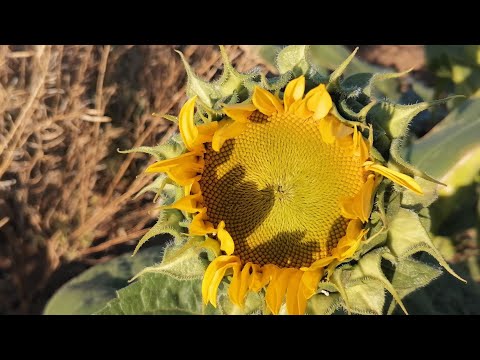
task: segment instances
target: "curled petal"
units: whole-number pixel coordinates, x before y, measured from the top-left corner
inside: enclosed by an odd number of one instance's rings
[[[229,255],[233,254],[234,250],[234,243],[232,238],[229,233],[225,228],[225,222],[222,220],[219,224],[217,230],[217,236],[221,244],[221,250],[225,251],[227,255]]]
[[[285,111],[288,111],[291,105],[297,101],[301,100],[304,94],[305,88],[305,78],[303,75],[291,81],[290,81],[286,87],[283,100],[284,102],[284,107]]]
[[[213,136],[212,143],[212,147],[214,151],[219,152],[225,141],[229,139],[234,138],[240,135],[246,128],[248,124],[247,123],[239,122],[230,119],[226,119],[220,121],[218,129]]]
[[[249,122],[248,118],[256,109],[255,105],[251,104],[236,104],[232,105],[224,105],[223,109],[226,115],[232,119],[238,122],[244,123]]]
[[[283,112],[283,106],[280,100],[275,96],[268,91],[256,85],[252,98],[253,103],[257,109],[265,115],[270,116],[274,114]]]
[[[179,116],[179,127],[182,139],[184,143],[189,150],[193,149],[195,141],[198,136],[198,130],[194,123],[194,114],[195,102],[197,97],[195,95],[185,103],[180,111]]]
[[[348,198],[344,200],[340,203],[341,214],[346,218],[351,219],[359,219],[363,222],[367,222],[370,216],[373,204],[373,200],[374,192],[376,186],[375,175],[370,174],[367,179],[367,180],[362,186],[359,191],[354,197]]]
[[[419,185],[414,179],[409,176],[386,167],[369,161],[364,164],[366,169],[380,174],[401,185],[407,188],[420,195],[423,195],[423,191]]]

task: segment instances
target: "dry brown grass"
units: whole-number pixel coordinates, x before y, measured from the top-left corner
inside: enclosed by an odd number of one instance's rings
[[[150,198],[146,196],[134,200],[133,195],[152,179],[147,176],[138,176],[149,161],[147,156],[118,154],[115,149],[160,143],[177,129],[175,125],[151,114],[177,113],[184,99],[185,73],[174,49],[181,49],[198,73],[209,80],[216,76],[221,65],[219,50],[212,46],[0,46],[0,313],[28,313],[41,311],[52,274],[63,264],[74,261],[90,264],[104,261],[119,252],[114,249],[120,244],[133,244],[146,232],[156,215]],[[257,63],[238,46],[227,46],[230,57],[239,70],[251,69]]]

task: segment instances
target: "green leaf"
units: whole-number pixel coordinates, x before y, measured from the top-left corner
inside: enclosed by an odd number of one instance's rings
[[[401,299],[405,298],[409,294],[427,285],[441,275],[442,271],[439,269],[410,258],[407,258],[397,262],[395,270],[392,280],[392,284],[396,290]],[[391,314],[394,310],[397,303],[393,300],[387,313]]]
[[[333,292],[328,294],[328,296],[324,294],[317,294],[308,300],[306,314],[317,315],[329,315],[335,312],[341,305],[341,297],[339,293]]]
[[[343,275],[339,278],[345,290],[345,307],[350,311],[354,313],[365,314],[382,314],[385,301],[385,290],[389,291],[392,295],[401,305],[405,313],[407,312],[401,301],[400,297],[397,293],[395,289],[383,273],[381,266],[381,262],[385,255],[389,255],[389,250],[385,246],[374,250],[366,254],[358,260],[358,263],[353,266],[341,269]]]
[[[244,48],[246,48],[253,53],[259,56],[268,64],[273,66],[276,62],[278,54],[279,54],[283,47],[280,45],[245,45]]]
[[[387,131],[388,136],[391,138],[397,138],[405,135],[409,124],[417,114],[435,105],[443,103],[455,97],[451,97],[445,99],[408,105],[395,104],[386,102],[381,102],[379,103],[371,109],[368,115],[372,119]],[[386,75],[393,75],[391,74],[383,74]]]
[[[452,262],[453,259],[456,253],[456,250],[454,245],[451,239],[447,237],[441,236],[435,236],[432,240],[433,243],[442,255],[448,262]]]
[[[425,50],[427,65],[432,72],[437,76],[435,83],[437,93],[446,92],[451,92],[468,96],[476,92],[480,87],[480,45],[425,45]],[[456,101],[457,104],[462,102]]]
[[[151,247],[140,252],[133,259],[130,254],[125,254],[105,263],[94,266],[82,273],[65,284],[54,294],[47,304],[44,310],[44,314],[49,315],[71,314],[75,315],[90,314],[99,310],[105,306],[107,302],[115,297],[115,291],[128,285],[128,280],[135,274],[143,269],[144,267],[149,266],[161,259],[163,251],[163,246]]]
[[[438,197],[438,189],[443,186],[422,178],[418,176],[414,176],[415,181],[419,184],[423,192],[423,195],[419,195],[412,191],[407,189],[403,191],[402,202],[403,207],[410,207],[414,208],[418,210],[423,207],[427,207],[431,205]]]
[[[225,284],[225,282],[223,282],[219,290],[218,295],[219,301],[218,299],[219,309],[222,314],[233,315],[241,315],[262,314],[263,309],[265,306],[265,302],[264,297],[261,292],[257,293],[251,291],[247,293],[244,306],[245,307],[241,308],[233,304],[229,298],[228,292],[228,288]]]
[[[281,74],[292,72],[297,77],[307,72],[310,66],[307,59],[308,46],[304,45],[292,45],[286,47],[280,51],[278,55],[276,60],[276,64]]]
[[[162,259],[161,263],[147,267],[137,274],[132,280],[133,280],[147,273],[159,273],[168,275],[179,280],[185,280],[198,279],[202,278],[207,267],[199,257],[200,253],[204,250],[198,245],[205,239],[202,237],[194,237],[189,239],[186,243],[177,245],[171,244],[166,246],[163,259]]]
[[[434,246],[427,232],[421,223],[417,214],[409,210],[401,208],[393,219],[389,224],[389,232],[387,242],[388,245],[393,254],[400,261],[407,258],[416,253],[423,251],[428,253],[434,257],[451,275],[462,281],[465,281],[457,275],[449,266],[440,253]]]
[[[344,45],[312,45],[310,48],[311,62],[319,67],[330,70],[334,70],[352,53]],[[354,57],[346,70],[345,68],[345,75],[364,72],[375,72],[380,70],[380,67],[373,66]]]
[[[122,289],[117,292],[117,298],[111,301],[102,309],[95,314],[104,315],[135,315],[170,314],[183,315],[219,314],[221,310],[213,308],[211,305],[204,306],[201,298],[201,279],[187,280],[179,280],[166,274],[154,273],[147,273],[134,283]]]
[[[480,127],[480,99],[473,98],[464,102],[451,113],[435,127],[425,136],[411,145],[409,149],[408,157],[410,162],[424,171],[437,178],[442,179],[446,176],[453,167],[462,162],[463,158],[480,147],[479,141]]]
[[[351,280],[347,283],[346,292],[348,299],[348,308],[353,313],[365,315],[380,315],[382,314],[385,301],[385,288],[381,282],[372,278],[362,277]]]

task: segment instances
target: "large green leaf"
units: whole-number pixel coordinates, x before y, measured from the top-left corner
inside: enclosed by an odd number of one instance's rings
[[[133,258],[130,253],[118,257],[108,262],[94,266],[68,282],[59,289],[49,301],[44,310],[44,314],[48,315],[61,314],[73,314],[77,315],[86,314],[91,314],[99,310],[105,306],[107,302],[115,298],[116,290],[120,289],[128,285],[128,280],[146,267],[160,261],[163,251],[163,246],[154,246],[140,252]]]
[[[139,278],[139,280],[127,287],[118,291],[118,297],[110,302],[96,314],[105,315],[156,315],[178,314],[195,315],[220,313],[220,310],[214,308],[210,305],[204,307],[201,297],[201,279],[187,280],[179,280],[166,274],[156,273],[147,273]]]
[[[463,103],[453,111],[427,135],[412,144],[409,150],[409,159],[411,163],[435,178],[442,180],[443,177],[469,153],[480,147],[480,98],[471,98]]]

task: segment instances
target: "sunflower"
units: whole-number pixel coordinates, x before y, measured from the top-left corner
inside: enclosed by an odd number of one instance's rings
[[[180,156],[156,162],[147,168],[147,173],[166,173],[168,177],[183,188],[183,197],[165,208],[182,210],[192,217],[188,232],[190,236],[206,236],[205,246],[211,248],[217,255],[207,268],[202,283],[202,297],[204,302],[217,306],[217,290],[223,278],[230,277],[228,296],[235,305],[243,308],[247,292],[265,290],[265,301],[271,313],[278,314],[285,300],[288,314],[305,314],[308,299],[316,293],[319,281],[330,277],[339,264],[350,261],[369,231],[364,227],[371,215],[376,189],[384,177],[420,195],[422,190],[416,181],[409,176],[386,167],[371,156],[373,145],[373,131],[371,126],[362,128],[358,124],[342,121],[335,115],[335,104],[323,83],[306,92],[306,78],[302,75],[288,82],[283,92],[276,95],[261,86],[255,86],[250,102],[222,106],[224,118],[199,125],[194,122],[196,96],[189,99],[181,109],[178,120],[180,133],[187,150]]]
[[[395,104],[383,96],[377,97],[380,81],[404,75],[359,73],[344,78],[343,73],[354,56],[355,51],[326,78],[311,62],[313,54],[308,46],[288,46],[277,55],[278,76],[267,78],[259,72],[239,73],[232,66],[224,49],[220,47],[224,68],[222,76],[214,82],[207,82],[197,77],[181,54],[188,75],[187,100],[177,117],[164,116],[178,124],[179,131],[165,143],[152,147],[143,146],[121,152],[141,152],[153,155],[157,161],[146,169],[146,173],[159,173],[155,181],[139,192],[154,191],[161,200],[159,220],[140,240],[134,253],[149,239],[160,234],[171,234],[174,240],[166,244],[162,262],[145,268],[131,280],[149,273],[168,296],[169,312],[173,309],[214,314],[256,313],[273,314],[331,314],[341,307],[349,313],[366,314],[392,313],[397,304],[407,313],[402,301],[404,297],[438,277],[442,270],[422,260],[421,252],[428,253],[448,272],[459,279],[433,244],[429,234],[429,206],[435,199],[439,182],[407,162],[404,149],[410,121],[420,112],[447,99],[404,105]],[[389,308],[387,302],[387,292],[392,295]]]

